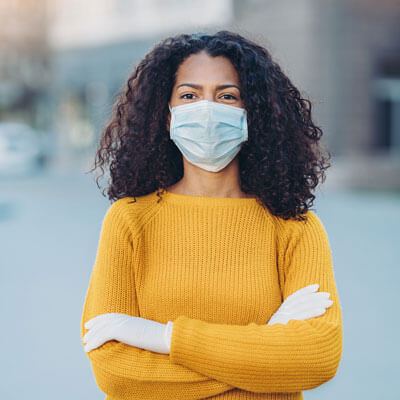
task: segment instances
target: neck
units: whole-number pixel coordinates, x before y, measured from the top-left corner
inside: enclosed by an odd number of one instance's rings
[[[251,196],[243,192],[240,187],[240,183],[237,159],[234,159],[227,167],[220,171],[216,172],[211,172],[200,168],[184,161],[184,175],[182,179],[167,189],[169,191],[174,193],[195,196],[218,197],[246,198]]]

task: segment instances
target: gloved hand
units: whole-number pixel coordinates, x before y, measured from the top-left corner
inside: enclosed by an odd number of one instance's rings
[[[333,304],[333,301],[328,299],[331,293],[327,292],[314,293],[319,289],[319,284],[314,284],[305,287],[295,292],[286,298],[277,311],[272,316],[266,325],[272,325],[276,323],[287,324],[289,320],[293,319],[296,320],[304,320],[324,314],[327,308]]]
[[[85,324],[85,328],[90,330],[83,336],[83,341],[87,345],[83,348],[88,352],[100,346],[110,340],[116,340],[126,344],[155,352],[169,355],[173,323],[169,321],[165,324],[150,320],[121,313],[107,313],[101,314],[89,320]]]
[[[88,352],[100,346],[110,340],[116,340],[127,344],[133,346],[164,354],[169,354],[173,326],[173,322],[169,321],[165,324],[150,320],[121,313],[108,313],[101,314],[89,320],[85,324],[85,328],[90,330],[83,336],[83,342],[86,343],[85,351]],[[334,303],[328,299],[331,293],[325,292],[314,293],[320,287],[317,283],[303,288],[290,295],[281,305],[277,312],[273,314],[267,324],[268,326],[277,323],[287,324],[290,319],[303,320],[321,315]]]

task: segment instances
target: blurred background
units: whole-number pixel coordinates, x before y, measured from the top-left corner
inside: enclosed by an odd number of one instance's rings
[[[399,372],[398,319],[398,290],[400,278],[400,35],[400,0],[119,0],[0,0],[0,304],[3,324],[0,332],[3,362],[0,367],[0,395],[5,399],[102,399],[106,396],[97,387],[89,361],[80,342],[80,317],[94,260],[103,216],[110,203],[96,186],[94,173],[86,173],[92,166],[102,127],[109,118],[112,106],[137,62],[160,40],[175,33],[212,32],[223,29],[233,30],[265,46],[303,95],[313,102],[313,119],[324,131],[323,140],[333,155],[326,182],[318,188],[313,208],[324,223],[331,245],[337,286],[343,309],[344,343],[342,360],[335,378],[320,387],[303,393],[305,399],[370,399],[395,397]]]

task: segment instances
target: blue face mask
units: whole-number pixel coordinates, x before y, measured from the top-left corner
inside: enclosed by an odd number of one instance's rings
[[[171,112],[170,131],[170,137],[174,142],[181,152],[189,162],[203,169],[214,172],[219,171],[227,166],[235,157],[240,150],[243,142],[248,140],[247,114],[245,109],[221,103],[204,100],[194,102],[177,106],[172,108],[168,105]]]

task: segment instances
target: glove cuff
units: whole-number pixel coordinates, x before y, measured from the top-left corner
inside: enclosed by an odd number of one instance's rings
[[[165,340],[168,350],[168,352],[170,352],[171,342],[173,326],[173,322],[172,321],[168,321],[166,325],[165,334]]]

